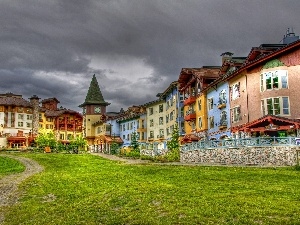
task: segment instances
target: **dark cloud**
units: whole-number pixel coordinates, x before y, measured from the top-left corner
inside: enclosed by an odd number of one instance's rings
[[[279,43],[288,27],[293,27],[296,34],[300,34],[300,27],[297,22],[300,9],[300,2],[296,0],[255,0],[251,1],[243,0],[191,0],[187,1],[173,0],[122,0],[98,1],[94,0],[82,1],[78,0],[50,1],[29,0],[25,1],[9,0],[1,0],[0,5],[0,80],[0,92],[13,92],[17,94],[22,94],[26,97],[36,94],[42,98],[53,97],[58,98],[64,107],[80,110],[77,106],[83,102],[89,86],[92,75],[96,73],[104,98],[111,103],[109,109],[116,111],[134,104],[142,104],[148,101],[152,101],[157,93],[164,91],[172,81],[177,80],[181,67],[200,67],[204,65],[220,65],[221,60],[220,53],[227,51],[234,52],[234,56],[246,56],[250,49],[263,43]]]

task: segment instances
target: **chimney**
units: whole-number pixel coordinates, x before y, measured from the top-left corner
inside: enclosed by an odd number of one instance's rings
[[[294,42],[298,40],[299,40],[299,36],[295,36],[295,34],[292,27],[291,30],[289,27],[286,32],[286,35],[284,35],[283,42],[283,44],[289,44]]]
[[[32,127],[32,132],[33,136],[37,136],[38,135],[39,123],[39,99],[40,99],[37,95],[33,95],[33,96],[29,98],[33,109]]]

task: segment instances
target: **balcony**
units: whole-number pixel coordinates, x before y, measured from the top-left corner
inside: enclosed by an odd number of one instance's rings
[[[148,136],[148,141],[153,141],[154,139],[153,135],[152,137],[151,135],[149,138]]]
[[[185,118],[184,116],[185,121],[189,121],[197,119],[196,118],[196,112],[193,110],[188,110],[186,113]]]
[[[196,102],[196,96],[189,96],[188,98],[184,100],[184,105],[188,105],[192,104]]]
[[[224,99],[222,99],[220,98],[218,102],[218,107],[217,105],[218,109],[221,109],[226,107],[226,102],[228,102]]]
[[[164,135],[157,135],[157,138],[161,140],[165,139]]]
[[[222,130],[227,128],[227,120],[221,120],[219,124],[218,125],[219,130]]]

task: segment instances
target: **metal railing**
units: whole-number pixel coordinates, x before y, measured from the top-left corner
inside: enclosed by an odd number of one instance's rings
[[[231,139],[213,140],[205,141],[201,141],[184,144],[181,148],[182,151],[189,151],[203,149],[227,148],[235,148],[250,147],[279,146],[283,146],[300,145],[300,138],[294,137],[258,137],[256,138],[249,138]]]

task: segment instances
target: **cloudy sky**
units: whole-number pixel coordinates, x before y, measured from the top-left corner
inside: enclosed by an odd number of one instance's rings
[[[22,95],[26,99],[35,94],[42,98],[56,97],[60,102],[60,106],[79,111],[78,105],[84,102],[93,73],[95,74],[105,100],[111,103],[107,111],[119,111],[122,106],[125,110],[132,105],[138,105],[154,100],[157,93],[164,91],[171,82],[178,79],[181,67],[198,67],[221,64],[220,54],[227,51],[233,52],[235,56],[246,56],[252,47],[265,43],[280,43],[287,29],[292,26],[296,35],[300,34],[299,16],[300,8],[300,0],[135,0],[0,0],[0,89],[1,93],[11,92]]]

